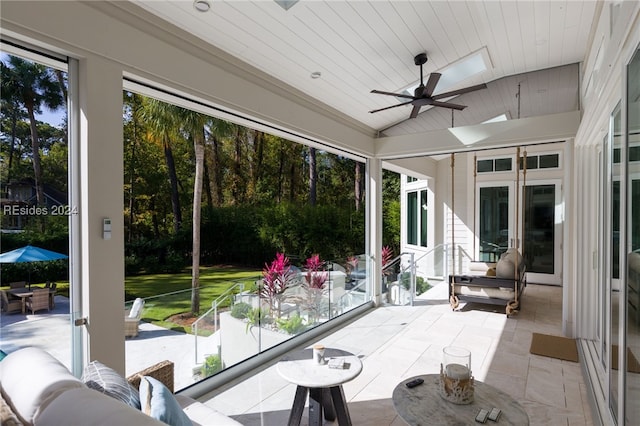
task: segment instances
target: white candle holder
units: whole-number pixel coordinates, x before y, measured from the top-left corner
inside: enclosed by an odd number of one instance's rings
[[[471,370],[471,352],[463,348],[450,346],[443,349],[443,361],[441,365],[439,385],[440,395],[446,400],[453,403],[462,405],[472,403],[474,399],[474,380]]]

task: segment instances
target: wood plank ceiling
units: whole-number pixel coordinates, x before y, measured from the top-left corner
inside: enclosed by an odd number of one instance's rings
[[[373,114],[368,111],[400,103],[397,98],[369,93],[373,89],[397,92],[419,81],[419,69],[412,60],[417,53],[426,52],[429,60],[424,66],[425,82],[429,73],[442,70],[475,52],[486,50],[490,63],[488,69],[447,88],[436,87],[435,93],[487,82],[487,89],[458,96],[452,101],[469,107],[454,114],[454,126],[477,124],[503,114],[510,118],[525,117],[577,110],[579,106],[579,63],[585,60],[597,2],[577,0],[417,1],[378,0],[374,1],[341,1],[301,0],[286,11],[273,0],[249,1],[209,0],[210,10],[204,13],[196,11],[191,0],[175,1],[131,0],[137,5],[314,98],[318,101],[386,135],[398,135],[452,127],[451,109],[423,107],[417,119],[408,119],[412,106],[404,106]],[[321,72],[321,78],[311,79],[313,72]],[[515,98],[520,84],[520,99]]]

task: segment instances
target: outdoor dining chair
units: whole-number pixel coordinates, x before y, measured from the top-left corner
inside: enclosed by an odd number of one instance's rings
[[[53,282],[48,286],[49,294],[49,305],[50,309],[56,308],[55,307],[55,297],[56,293],[57,283]]]
[[[36,311],[45,309],[50,310],[49,299],[49,289],[44,289],[42,288],[33,290],[33,295],[27,298],[26,303],[27,307],[34,315]]]
[[[24,288],[28,285],[26,285],[26,281],[21,281],[17,282],[12,282],[9,284],[10,288],[11,289],[20,288]]]
[[[1,308],[3,312],[9,313],[22,312],[22,301],[17,299],[10,300],[5,290],[0,291],[0,296]]]

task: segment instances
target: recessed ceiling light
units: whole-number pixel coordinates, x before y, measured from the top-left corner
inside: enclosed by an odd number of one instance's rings
[[[206,12],[210,10],[210,4],[208,0],[195,0],[193,4],[194,7],[197,11],[202,12]]]
[[[321,72],[317,71],[311,73],[311,78],[313,79],[317,79],[321,77]]]

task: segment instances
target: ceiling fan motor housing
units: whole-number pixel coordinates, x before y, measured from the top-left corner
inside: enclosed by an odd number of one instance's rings
[[[414,61],[415,65],[419,65],[420,66],[426,63],[428,59],[426,53],[421,53],[417,55],[416,55],[414,59]]]

